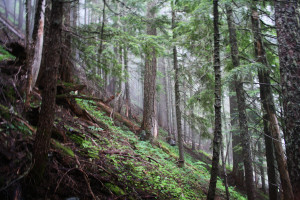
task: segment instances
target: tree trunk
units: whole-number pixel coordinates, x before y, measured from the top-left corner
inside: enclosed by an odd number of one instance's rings
[[[288,168],[289,174],[290,172],[291,183],[293,187],[294,199],[300,199],[300,150],[299,152],[300,137],[298,137],[300,129],[300,89],[300,56],[299,43],[300,45],[299,5],[299,1],[283,0],[281,1],[275,0],[275,18],[277,33],[280,65],[281,79],[281,84],[283,92],[282,96],[283,98],[283,105],[285,120],[285,140]]]
[[[129,74],[128,57],[128,50],[126,46],[124,49],[124,61],[125,69],[126,71],[128,76],[126,76],[125,87],[126,103],[126,116],[127,118],[131,118],[132,117],[131,108],[131,104],[130,91],[129,78]]]
[[[222,132],[221,109],[221,78],[220,55],[220,44],[219,23],[218,0],[213,0],[213,12],[214,20],[213,18],[214,28],[214,62],[215,84],[215,125],[214,129],[213,150],[213,155],[212,162],[211,175],[208,193],[207,198],[207,200],[214,200],[215,196],[216,186],[217,182],[217,178],[219,170],[219,157],[221,145],[222,137]]]
[[[237,99],[238,105],[239,119],[239,123],[241,135],[242,143],[242,151],[243,159],[245,170],[245,178],[247,190],[247,195],[249,200],[254,200],[255,198],[255,191],[253,179],[253,168],[252,164],[251,147],[251,138],[249,134],[248,129],[246,113],[246,106],[245,101],[246,103],[245,96],[241,81],[237,83],[235,84],[236,86]]]
[[[35,162],[32,172],[34,179],[38,182],[42,181],[43,176],[47,163],[47,157],[50,146],[51,130],[54,122],[55,106],[57,82],[57,75],[60,62],[61,31],[63,10],[62,9],[62,2],[59,0],[52,0],[52,8],[50,22],[50,26],[49,37],[52,39],[50,40],[45,53],[45,71],[48,73],[45,73],[46,84],[42,92],[42,103],[35,141],[34,143],[33,156]]]
[[[146,131],[146,139],[150,139],[152,137],[155,139],[157,136],[158,129],[157,125],[156,112],[156,81],[157,63],[156,54],[154,49],[152,49],[151,53],[147,53],[146,56],[145,64],[144,81],[144,90],[143,115],[143,119],[141,129]],[[155,5],[155,1],[152,1],[147,3],[147,18],[153,20],[155,16],[154,12],[151,10],[153,9]],[[150,35],[157,35],[156,30],[155,24],[151,23],[150,22],[147,26],[147,34]]]
[[[32,49],[30,48],[27,52],[30,57],[31,57],[28,61],[29,69],[27,85],[27,87],[26,104],[25,102],[26,107],[29,107],[30,99],[30,94],[32,90],[35,85],[40,69],[41,64],[42,56],[44,41],[44,22],[45,16],[44,18],[45,6],[45,0],[38,0],[35,13],[35,18],[33,34],[32,36],[33,40],[32,45]],[[33,51],[32,54],[34,55],[31,55],[31,51]],[[28,25],[29,27],[29,22]]]
[[[168,86],[167,75],[165,59],[163,59],[163,66],[162,64],[163,69],[163,73],[164,77],[163,80],[165,92],[166,106],[167,123],[167,128],[168,136],[171,140],[171,133],[170,116],[171,116],[170,111],[169,99]]]
[[[179,154],[179,167],[184,167],[184,154],[182,132],[182,124],[181,119],[182,119],[181,115],[180,104],[180,98],[179,79],[179,69],[177,57],[177,50],[175,45],[173,48],[173,58],[175,74],[174,83],[175,81],[174,89],[175,87],[175,103],[176,111],[177,131],[177,135]],[[174,9],[176,2],[170,2],[172,3],[171,8],[172,6],[172,25],[173,35],[173,39],[177,38],[176,37],[174,30],[176,27],[176,14]]]
[[[263,157],[262,159],[263,154],[262,150],[261,143],[262,142],[258,141],[258,150],[259,156],[258,154],[259,163],[261,178],[262,186],[262,190],[265,194],[266,193],[266,189],[265,178],[264,173],[265,175],[263,164]]]
[[[237,99],[239,118],[239,124],[242,142],[242,151],[243,159],[245,170],[245,177],[247,189],[247,195],[249,200],[255,200],[255,191],[253,179],[253,170],[251,154],[251,139],[248,130],[248,126],[246,114],[246,105],[245,94],[243,86],[243,82],[235,75],[235,86]],[[226,4],[227,15],[228,19],[228,25],[230,37],[231,51],[232,62],[234,67],[239,67],[240,63],[238,55],[239,54],[236,36],[236,31],[234,26],[232,14],[232,10],[228,4]]]
[[[71,59],[72,49],[71,40],[71,36],[68,32],[64,32],[63,35],[63,51],[61,55],[61,66],[59,70],[60,78],[61,81],[68,82],[72,82],[72,63]],[[64,12],[64,19],[63,23],[64,27],[69,28],[70,28],[71,24],[70,18],[71,10],[71,4],[70,2],[66,2],[63,6]]]
[[[226,194],[226,200],[229,200],[230,198],[230,196],[228,188],[227,174],[226,169],[226,165],[224,157],[224,147],[225,147],[222,141],[221,152],[222,167],[224,178],[224,182]]]
[[[194,103],[191,107],[190,112],[189,110],[190,114],[189,124],[192,140],[192,150],[196,150],[196,147],[195,134],[192,128],[193,127],[193,123],[192,125],[193,121],[192,119],[194,108]],[[192,86],[191,88],[190,86],[190,99],[193,95]],[[199,136],[200,138],[200,135]]]
[[[230,103],[230,107],[231,129],[232,136],[233,158],[233,168],[232,173],[235,181],[235,185],[236,185],[243,188],[244,186],[244,170],[242,166],[243,159],[241,149],[242,147],[241,142],[241,138],[238,129],[238,122],[237,101],[236,93],[234,96],[232,93],[236,92],[235,91],[235,85],[233,80],[229,87],[229,90],[231,94],[230,97],[229,96]],[[230,56],[234,56],[231,58],[237,59],[236,54],[238,53],[238,49],[236,35],[235,27],[233,21],[232,13],[232,9],[230,5],[226,3],[226,9],[228,26],[230,34],[232,49],[233,54]],[[239,61],[234,61],[237,62]]]
[[[22,29],[24,18],[24,5],[23,1],[20,1],[19,4],[19,11],[18,26],[19,30],[23,30]],[[28,16],[30,16],[30,12],[28,12]],[[27,0],[29,1],[31,0]]]
[[[271,88],[270,84],[270,72],[262,69],[258,71],[258,76],[260,84],[260,95],[264,113],[267,113],[266,117],[268,117],[267,121],[272,137],[276,140],[273,140],[278,167],[280,175],[284,199],[293,199],[293,193],[288,172],[286,161],[284,155],[284,151],[281,142],[280,131],[279,126],[277,120],[275,107]],[[260,26],[259,15],[254,4],[252,7],[252,14],[251,18],[252,22],[252,29],[254,37],[254,41],[255,53],[256,61],[261,63],[267,67],[268,65],[264,48],[261,35]]]
[[[235,184],[235,185],[243,188],[244,186],[244,176],[243,159],[241,149],[242,147],[240,134],[238,130],[238,121],[237,104],[237,100],[236,95],[230,95],[230,111],[231,125],[232,141],[233,161],[233,168],[232,173],[234,178]],[[234,83],[231,83],[229,87],[230,93],[233,93],[235,89]]]

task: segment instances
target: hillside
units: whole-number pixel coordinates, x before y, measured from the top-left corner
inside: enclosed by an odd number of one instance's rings
[[[49,161],[43,181],[37,188],[31,188],[32,184],[27,176],[33,164],[32,155],[33,144],[38,118],[38,112],[41,101],[40,96],[40,91],[36,90],[29,110],[25,115],[17,112],[24,105],[18,90],[13,84],[18,84],[18,78],[12,79],[23,74],[22,70],[17,74],[7,72],[10,56],[1,60],[1,99],[0,112],[1,116],[0,133],[1,146],[0,151],[0,189],[2,199],[114,199],[205,199],[209,181],[210,173],[206,168],[211,166],[206,162],[195,159],[193,155],[185,152],[186,166],[182,168],[177,167],[178,155],[178,148],[170,145],[163,140],[168,134],[160,128],[160,138],[155,141],[144,141],[132,131],[132,127],[128,127],[118,120],[113,120],[101,107],[97,106],[100,101],[84,100],[93,98],[81,95],[81,99],[63,101],[59,98],[56,105],[55,120],[52,130],[51,149],[48,155]],[[218,180],[217,189],[217,199],[225,199],[225,190],[221,180]],[[244,197],[230,187],[231,199],[244,199]],[[77,116],[73,108],[67,102],[73,101],[72,105],[77,105]],[[10,65],[11,70],[14,65]]]

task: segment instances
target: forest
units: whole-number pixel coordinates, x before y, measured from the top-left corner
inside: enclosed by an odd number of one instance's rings
[[[300,2],[295,0],[64,0],[0,0],[0,199],[7,200],[47,199],[64,200],[171,199],[194,200],[199,199],[216,200],[220,199],[277,200],[300,200]]]

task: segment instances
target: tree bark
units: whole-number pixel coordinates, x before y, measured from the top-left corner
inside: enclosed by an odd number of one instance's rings
[[[45,9],[45,0],[38,0],[35,13],[35,17],[34,28],[32,37],[33,39],[32,44],[32,48],[30,48],[27,52],[30,57],[31,57],[28,61],[29,69],[27,85],[26,106],[29,106],[30,100],[30,94],[32,90],[35,85],[40,69],[42,57],[43,48],[44,40],[44,23],[45,19],[44,15]]]
[[[239,118],[239,124],[241,136],[242,144],[242,151],[243,159],[245,170],[245,177],[247,189],[247,195],[249,200],[255,200],[255,191],[253,179],[253,171],[251,151],[251,139],[248,130],[248,124],[246,114],[246,106],[245,93],[242,80],[236,76],[234,77],[235,81],[235,87],[237,99]],[[236,31],[233,23],[232,10],[230,6],[226,4],[227,15],[228,19],[228,25],[230,37],[231,51],[232,62],[234,67],[239,67],[240,63],[239,58],[238,46],[236,36]]]
[[[294,199],[300,199],[300,150],[299,152],[300,137],[298,137],[300,130],[300,89],[300,53],[299,46],[300,42],[299,7],[299,1],[285,0],[280,1],[276,0],[275,3],[275,20],[277,32],[280,67],[281,81],[283,102],[285,129],[285,140],[288,168],[289,174],[290,172],[291,183],[293,187]]]
[[[238,129],[238,120],[237,101],[236,93],[234,96],[232,93],[236,92],[235,91],[235,85],[233,80],[229,87],[229,90],[231,94],[230,97],[230,108],[231,128],[232,136],[233,158],[233,168],[232,173],[235,181],[235,185],[239,186],[243,188],[244,186],[244,170],[242,166],[243,159],[242,156],[241,148],[242,148],[241,142],[241,138]],[[233,21],[232,13],[232,9],[230,5],[226,3],[226,9],[228,26],[230,34],[230,35],[233,54],[231,56],[235,59],[239,59],[236,56],[238,52],[237,42],[236,35],[235,27]],[[237,62],[239,61],[234,61]]]
[[[293,199],[293,193],[288,172],[286,160],[284,156],[284,152],[283,148],[281,144],[280,129],[278,124],[271,86],[270,78],[270,74],[269,70],[262,69],[258,71],[258,76],[260,84],[260,95],[264,113],[266,113],[265,117],[268,117],[267,122],[271,134],[274,139],[273,141],[275,149],[275,153],[279,170],[282,187],[284,199]],[[262,40],[260,26],[259,15],[255,6],[256,5],[252,5],[252,14],[251,18],[252,24],[252,29],[254,37],[254,44],[256,61],[263,64],[264,66],[268,67],[264,45]]]
[[[175,105],[176,111],[177,131],[177,137],[179,153],[179,167],[184,167],[184,151],[183,147],[182,128],[182,124],[181,119],[182,119],[181,115],[180,104],[180,99],[179,80],[179,69],[177,57],[177,51],[176,46],[173,46],[173,62],[175,74],[174,80],[175,84],[174,86],[175,92]],[[176,27],[176,13],[174,9],[176,2],[174,1],[175,2],[170,2],[172,3],[171,8],[172,6],[172,25],[173,35],[173,39],[177,38],[176,37],[174,30]]]
[[[229,200],[230,198],[230,196],[228,188],[227,174],[226,169],[226,163],[224,157],[224,147],[225,147],[222,141],[221,151],[221,155],[222,167],[224,178],[224,182],[226,194],[226,200]]]
[[[47,157],[50,146],[51,131],[53,124],[55,116],[55,105],[57,82],[57,75],[60,62],[60,58],[61,32],[63,10],[62,9],[62,2],[59,0],[52,0],[52,8],[50,22],[50,26],[49,37],[51,38],[47,47],[45,55],[45,78],[47,82],[42,92],[42,103],[35,141],[34,143],[33,156],[35,163],[33,168],[31,171],[35,180],[37,180],[36,183],[41,181],[47,164]]]
[[[157,63],[156,54],[154,49],[153,49],[149,51],[151,52],[150,53],[146,53],[145,68],[144,79],[144,88],[143,115],[143,119],[141,127],[141,129],[146,131],[146,139],[149,139],[148,140],[152,137],[155,139],[157,136],[158,129],[157,125],[156,112],[156,81]],[[147,25],[147,34],[150,35],[157,35],[155,25],[153,21],[154,20],[155,14],[153,10],[153,9],[155,5],[155,1],[150,1],[147,5],[147,18],[152,21],[152,22]]]
[[[60,78],[61,81],[68,82],[72,82],[72,67],[73,69],[71,58],[72,50],[71,39],[71,35],[68,33],[70,32],[63,32],[63,39],[62,41],[64,45],[63,46],[63,51],[61,55],[61,66],[59,70]],[[71,13],[71,3],[69,2],[67,2],[63,4],[64,14],[63,26],[69,29],[71,25],[70,17]]]
[[[126,46],[124,49],[124,61],[125,69],[127,73],[125,84],[125,88],[126,104],[126,117],[130,118],[132,117],[131,108],[131,103],[130,92],[129,77],[130,79],[129,74],[128,57],[128,50]]]
[[[164,77],[163,79],[165,92],[166,106],[167,123],[167,127],[168,137],[171,138],[171,129],[170,120],[171,122],[170,118],[171,114],[170,111],[169,107],[170,109],[169,101],[168,84],[167,77],[166,64],[164,59],[163,62],[163,66],[162,64]]]
[[[262,186],[262,190],[265,194],[266,193],[266,189],[265,178],[264,173],[265,175],[263,164],[263,157],[262,159],[263,154],[262,150],[261,143],[262,142],[258,141],[258,150],[259,156],[258,154],[259,163],[261,178]]]
[[[221,109],[221,78],[220,55],[220,46],[219,21],[218,0],[213,0],[213,12],[214,20],[213,18],[214,30],[214,62],[215,84],[215,125],[214,129],[213,150],[213,155],[212,162],[211,175],[208,193],[207,198],[207,200],[214,200],[215,196],[216,186],[217,182],[217,178],[219,171],[219,157],[221,145],[222,137],[222,132]]]

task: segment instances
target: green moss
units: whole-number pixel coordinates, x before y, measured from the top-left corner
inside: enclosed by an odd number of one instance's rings
[[[105,186],[112,192],[116,195],[121,196],[119,195],[124,195],[127,194],[123,191],[125,190],[123,190],[119,187],[118,186],[111,183],[105,183]]]
[[[16,58],[13,56],[8,52],[1,46],[0,47],[0,61],[7,60],[12,60]]]
[[[74,152],[68,147],[67,147],[63,145],[57,141],[53,139],[52,138],[53,144],[55,147],[56,148],[62,150],[62,153],[68,156],[70,156],[74,158],[75,156]]]

